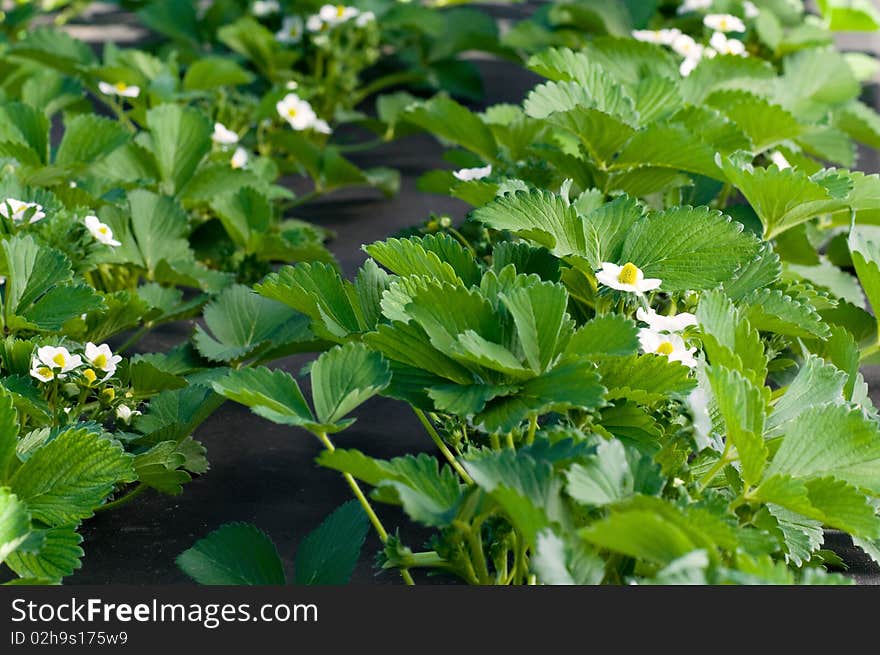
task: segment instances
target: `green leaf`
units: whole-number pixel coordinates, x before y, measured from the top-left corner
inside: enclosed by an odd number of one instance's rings
[[[664,517],[645,510],[614,512],[606,518],[596,522],[580,531],[580,535],[587,541],[597,546],[633,557],[646,560],[661,565],[666,565],[698,548],[697,544],[692,541],[686,531]]]
[[[573,334],[566,348],[566,354],[579,356],[600,355],[635,355],[639,350],[638,327],[634,321],[618,314],[605,314],[588,321]]]
[[[258,354],[261,348],[268,347],[274,348],[311,340],[312,335],[308,327],[308,317],[280,303],[256,294],[250,288],[240,285],[233,285],[225,290],[203,309],[206,328],[197,325],[193,341],[201,354],[211,361],[230,362]]]
[[[634,489],[634,482],[623,444],[616,440],[600,442],[595,457],[590,458],[583,464],[575,464],[568,470],[566,490],[571,497],[583,504],[593,506],[602,506],[614,503],[632,494]]]
[[[56,165],[67,166],[78,164],[90,165],[114,151],[128,141],[130,134],[120,122],[94,115],[80,114],[67,121],[65,125],[64,135],[56,153],[55,160]]]
[[[188,69],[183,80],[183,88],[187,91],[204,91],[227,86],[231,87],[249,84],[254,79],[254,75],[229,58],[223,57],[206,57],[196,60]]]
[[[868,490],[875,494],[880,493],[880,477],[878,465],[880,458],[880,430],[875,421],[867,417],[860,411],[841,405],[827,405],[803,409],[799,415],[786,423],[782,442],[767,471],[767,475],[788,475],[800,478],[834,477],[851,485]]]
[[[156,490],[169,495],[177,495],[182,493],[182,485],[190,481],[191,477],[187,472],[181,469],[186,460],[183,454],[177,452],[177,443],[173,441],[164,441],[157,444],[147,451],[136,455],[133,462],[135,473],[139,482]]]
[[[635,223],[627,236],[622,249],[620,262],[632,262],[642,269],[646,277],[656,277],[662,280],[661,288],[667,291],[701,290],[714,288],[732,277],[735,271],[758,255],[759,243],[754,237],[743,233],[742,226],[717,212],[704,207],[680,207],[649,215],[648,219]]]
[[[584,545],[579,543],[567,543],[551,529],[546,529],[537,535],[535,551],[530,560],[530,565],[535,572],[539,583],[547,585],[595,585],[600,583],[604,576],[605,563],[601,558]]]
[[[137,248],[131,254],[140,259],[150,275],[154,275],[160,262],[164,260],[169,262],[192,259],[192,254],[187,240],[188,230],[188,219],[182,208],[170,198],[139,189],[129,192],[128,197],[131,219],[131,239],[126,239],[123,226],[113,225],[114,235],[119,234],[119,239],[124,245],[128,242],[130,248]],[[119,251],[120,256],[127,254]]]
[[[540,376],[524,381],[515,396],[502,397],[489,402],[484,410],[473,419],[475,424],[490,432],[508,432],[519,426],[524,419],[531,415],[540,415],[553,411],[566,411],[570,409],[595,409],[603,403],[605,390],[591,362],[564,361]]]
[[[387,362],[377,353],[370,350],[362,344],[352,343],[342,346],[338,346],[320,356],[311,368],[311,381],[316,416],[321,423],[336,424],[349,413],[364,402],[387,387],[391,379],[391,373]]]
[[[442,243],[438,237],[419,238],[415,237],[404,239],[391,238],[368,245],[363,248],[373,259],[393,273],[402,276],[428,276],[440,281],[455,283],[464,282],[469,285],[479,281],[479,272],[471,256],[467,256],[467,265],[466,280],[462,280],[453,265],[439,255],[431,245],[443,243],[448,246],[455,241],[444,235]],[[465,254],[459,245],[460,254]],[[461,262],[463,258],[459,256],[457,260]]]
[[[25,504],[19,500],[15,494],[5,487],[0,487],[0,563],[4,562],[26,539],[31,528],[31,517]]]
[[[722,157],[720,163],[728,180],[740,191],[755,211],[763,224],[765,238],[769,239],[793,227],[825,213],[837,211],[846,207],[845,199],[834,197],[826,187],[813,180],[800,170],[793,168],[780,171],[775,166],[770,168],[754,168],[750,165],[743,166]]]
[[[687,395],[696,385],[696,381],[690,377],[690,369],[680,363],[671,361],[663,355],[645,354],[621,356],[594,356],[601,382],[607,389],[606,399],[628,399],[641,404],[650,405],[666,400],[670,394]]]
[[[14,466],[17,465],[16,454],[19,432],[19,416],[15,407],[13,394],[4,387],[0,386],[0,483],[4,482],[11,476]]]
[[[282,563],[274,544],[267,536],[253,525],[245,523],[228,523],[208,535],[177,557],[176,563],[185,573],[198,583],[204,585],[285,585],[285,578]]]
[[[39,542],[39,547],[33,550],[22,548],[12,554],[7,560],[6,564],[21,577],[57,581],[68,576],[81,567],[81,559],[84,553],[80,545],[82,538],[76,531],[76,526],[66,525],[33,532],[29,540],[33,538]]]
[[[312,414],[294,378],[284,371],[262,367],[234,370],[226,376],[211,383],[216,393],[249,407],[255,413],[276,423],[301,426],[313,425],[314,420]]]
[[[406,120],[427,130],[437,137],[465,148],[479,155],[485,160],[491,162],[495,160],[497,153],[497,145],[489,127],[481,121],[479,117],[460,104],[445,96],[436,96],[430,100],[410,107],[406,114]]]
[[[806,408],[835,403],[841,405],[844,401],[843,390],[848,378],[845,372],[815,356],[808,356],[801,366],[796,377],[790,382],[785,392],[775,404],[767,420],[766,437],[778,436],[787,430],[786,423],[798,417]]]
[[[357,500],[352,500],[339,507],[301,541],[297,550],[294,571],[294,583],[304,585],[339,585],[348,583],[356,565],[369,528],[369,520]]]
[[[354,297],[356,293],[349,282],[343,281],[338,272],[330,265],[319,263],[314,263],[282,268],[279,272],[268,275],[254,290],[262,296],[279,301],[309,316],[312,320],[312,328],[317,335],[339,343],[351,333],[358,333],[364,329]]]
[[[65,525],[91,516],[93,512],[113,490],[115,485],[135,480],[131,459],[119,445],[89,430],[72,428],[63,431],[52,441],[36,450],[18,470],[10,481],[11,488],[28,507],[35,519],[53,526]]]
[[[537,192],[518,192],[510,194],[505,194],[486,206],[476,209],[471,215],[473,219],[495,229],[512,231],[521,237],[529,239],[547,248],[557,256],[578,255],[586,257],[591,264],[598,261],[598,243],[596,234],[578,216],[575,207],[567,203],[559,196],[545,191]]]
[[[711,291],[703,294],[697,309],[697,319],[703,334],[702,341],[709,360],[740,372],[759,388],[763,387],[766,375],[767,359],[759,333],[753,328],[731,301],[718,291]]]
[[[3,262],[2,267],[7,279],[5,305],[8,312],[6,320],[16,328],[29,327],[42,330],[57,330],[69,319],[102,306],[101,298],[90,287],[73,283],[70,262],[62,253],[38,244],[30,235],[18,235],[2,242]]]
[[[877,312],[880,307],[880,244],[868,238],[866,234],[859,228],[854,226],[850,231],[848,243],[853,263],[860,282],[870,303],[876,317],[880,316]]]
[[[736,371],[717,365],[707,368],[706,373],[714,394],[719,413],[723,419],[728,439],[736,448],[741,467],[741,474],[744,482],[749,485],[759,482],[766,465],[769,453],[763,437],[765,416],[765,405],[762,390],[754,385],[745,377]]]
[[[513,317],[517,330],[519,341],[529,365],[536,374],[546,371],[551,362],[558,355],[558,345],[567,319],[566,310],[569,296],[561,285],[550,283],[542,283],[524,287],[517,288],[500,296],[501,301]]]
[[[17,102],[13,102],[0,106],[0,142],[10,142],[22,146],[20,151],[26,155],[24,163],[37,165],[48,163],[48,138],[49,126],[47,117],[40,111],[28,105]]]
[[[745,296],[739,304],[747,306],[746,317],[751,325],[758,330],[802,338],[826,338],[830,335],[829,327],[825,324],[813,305],[806,299],[787,294],[779,289],[769,289],[765,288],[753,292]]]
[[[192,176],[201,160],[211,150],[211,125],[203,113],[192,107],[185,107],[175,104],[162,104],[147,111],[147,121],[151,149],[156,159],[161,177],[163,191],[170,194],[178,192]]]

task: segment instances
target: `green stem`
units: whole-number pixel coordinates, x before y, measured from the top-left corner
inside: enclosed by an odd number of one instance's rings
[[[116,349],[116,354],[121,354],[126,352],[130,348],[139,342],[142,337],[150,330],[150,324],[145,324],[131,335],[121,346]]]
[[[387,531],[376,514],[354,477],[347,473],[343,473],[344,478],[350,487],[357,500],[359,501],[383,544],[387,543],[388,537]],[[329,438],[326,432],[316,432],[315,434],[329,452],[335,452],[335,446]],[[401,568],[400,573],[402,578],[407,585],[415,585],[414,581],[406,568]]]
[[[109,502],[95,509],[95,513],[111,510],[115,509],[128,503],[142,493],[148,487],[140,482],[134,488],[116,500]]]
[[[718,473],[733,460],[729,458],[729,443],[727,443],[721,456],[718,460],[703,477],[698,484],[698,488],[701,492],[707,487]]]
[[[456,459],[423,411],[414,406],[412,408],[417,417],[424,427],[435,444],[453,468],[467,484],[474,484],[474,482],[467,472]]]
[[[537,414],[532,414],[530,417],[530,421],[528,435],[527,433],[526,443],[530,445],[534,442],[536,432],[538,424]]]

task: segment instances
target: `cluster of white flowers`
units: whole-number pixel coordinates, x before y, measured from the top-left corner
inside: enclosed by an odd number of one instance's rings
[[[255,0],[251,6],[251,13],[258,17],[264,17],[278,13],[281,11],[280,3],[276,0]]]
[[[213,132],[211,138],[214,143],[222,147],[232,146],[237,144],[240,138],[238,134],[219,122],[215,122]],[[245,167],[249,160],[249,156],[248,151],[239,145],[235,150],[230,160],[230,166],[234,169],[240,169]]]
[[[12,198],[6,198],[0,205],[0,215],[11,220],[15,223],[19,223],[29,216],[28,223],[35,223],[43,219],[46,215],[41,205],[34,202],[27,202]]]
[[[98,217],[93,215],[87,215],[84,220],[85,226],[93,237],[102,244],[114,247],[120,246],[122,243],[115,239],[112,231],[110,227],[104,223],[100,221]]]
[[[331,129],[326,121],[318,117],[309,102],[301,98],[294,93],[290,93],[276,103],[277,112],[293,129],[298,131],[310,129],[320,133],[329,134]]]
[[[321,7],[317,13],[309,16],[305,21],[299,16],[288,16],[283,19],[281,28],[276,34],[277,40],[288,45],[300,42],[306,30],[313,34],[323,33],[336,26],[354,20],[357,27],[364,27],[375,19],[374,13],[369,11],[361,12],[357,8],[343,5],[336,5],[326,4]]]
[[[129,98],[137,98],[140,94],[140,88],[135,85],[129,85],[121,81],[114,83],[109,83],[101,80],[98,85],[99,90],[104,94],[110,96],[117,96]]]
[[[492,173],[492,165],[488,165],[483,167],[461,169],[457,171],[453,172],[453,176],[460,181],[468,181],[484,179]]]
[[[696,349],[687,347],[680,333],[688,327],[697,324],[697,318],[691,313],[681,313],[671,316],[660,315],[650,307],[646,310],[640,308],[636,313],[636,318],[640,321],[646,323],[648,327],[639,330],[638,337],[642,350],[646,353],[652,353],[666,356],[671,361],[677,361],[692,368],[698,364],[695,357]]]
[[[111,377],[116,371],[117,366],[122,359],[120,355],[114,355],[107,344],[97,345],[89,341],[86,345],[84,352],[85,362],[82,355],[70,353],[68,349],[62,346],[41,346],[32,358],[30,375],[39,381],[46,382],[56,379],[64,379],[72,371],[78,371],[90,385],[97,380],[104,381]],[[102,375],[100,379],[96,371],[100,371]]]
[[[699,43],[690,36],[677,29],[645,30],[634,30],[631,35],[637,40],[668,46],[683,58],[679,71],[682,76],[688,76],[697,66],[703,58],[712,58],[719,54],[724,55],[747,56],[744,42],[738,39],[726,36],[730,32],[742,33],[746,31],[746,25],[739,17],[728,14],[708,14],[703,19],[704,25],[714,31],[707,46]],[[687,3],[681,7],[688,6],[687,11],[694,11],[711,7],[710,3]]]

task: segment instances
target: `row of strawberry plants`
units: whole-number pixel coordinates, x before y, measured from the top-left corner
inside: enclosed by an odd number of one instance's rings
[[[465,169],[426,174],[422,188],[457,196],[475,207],[464,225],[364,245],[369,258],[351,282],[323,263],[283,267],[254,287],[257,295],[308,316],[311,333],[332,346],[310,367],[311,404],[291,374],[260,366],[232,372],[211,382],[217,393],[248,406],[260,417],[311,432],[325,448],[317,463],[342,474],[364,513],[345,506],[302,545],[310,562],[318,541],[325,547],[321,580],[339,581],[351,573],[368,520],[383,543],[380,564],[412,582],[414,569],[448,574],[472,584],[715,583],[846,583],[839,556],[824,547],[824,529],[842,530],[873,559],[880,559],[880,422],[859,367],[877,357],[878,322],[866,309],[880,306],[880,250],[872,237],[879,178],[823,165],[853,163],[855,141],[874,143],[878,116],[858,99],[865,59],[848,57],[809,38],[791,38],[784,49],[766,47],[766,24],[785,24],[793,3],[684,2],[682,15],[702,11],[696,23],[723,35],[730,48],[692,62],[640,28],[630,37],[576,34],[580,47],[543,50],[529,59],[529,68],[547,78],[519,106],[501,105],[476,114],[445,96],[407,106],[405,120],[430,130],[452,147],[447,158]],[[178,558],[182,568],[201,583],[265,584],[285,581],[272,541],[251,525],[223,526]],[[332,436],[351,425],[350,413],[377,393],[409,404],[439,452],[380,460],[354,449],[337,449]],[[385,526],[373,503],[398,505],[411,521],[435,533],[421,550]],[[823,26],[797,9],[804,28]],[[756,35],[757,50],[733,51]]]
[[[177,495],[192,476],[208,470],[205,448],[192,435],[222,401],[209,384],[229,370],[324,346],[301,314],[255,295],[242,285],[261,279],[277,262],[336,262],[324,245],[326,231],[290,216],[292,209],[317,195],[347,185],[371,185],[393,194],[398,176],[389,169],[360,170],[342,154],[347,146],[331,142],[342,123],[363,124],[387,140],[395,135],[382,118],[368,118],[354,110],[388,84],[437,82],[439,74],[389,72],[390,78],[363,78],[383,47],[397,52],[404,66],[424,48],[431,50],[440,25],[463,18],[414,7],[405,20],[434,25],[416,44],[389,40],[395,29],[379,30],[377,18],[395,10],[392,2],[371,10],[314,5],[309,34],[293,39],[291,14],[254,17],[242,3],[218,3],[196,22],[196,3],[140,3],[143,24],[168,35],[144,48],[124,48],[106,43],[100,55],[59,29],[29,25],[39,15],[23,7],[4,15],[0,83],[0,264],[3,338],[0,355],[0,559],[21,581],[45,583],[61,580],[81,565],[79,525],[95,513],[118,508],[148,489]],[[194,339],[165,351],[123,356],[162,324],[200,318]],[[287,173],[309,177],[315,190],[299,197],[279,182]],[[456,67],[457,47],[446,42],[438,66]],[[185,26],[198,27],[199,33],[179,37]],[[320,59],[322,72],[309,68]]]

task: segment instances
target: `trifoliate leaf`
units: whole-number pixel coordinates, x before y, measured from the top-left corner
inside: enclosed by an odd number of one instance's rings
[[[278,302],[258,295],[248,288],[240,285],[235,285],[226,289],[204,309],[205,329],[197,325],[194,342],[199,352],[209,360],[227,362],[238,360],[252,355],[262,348],[277,348],[314,339],[308,327],[308,317]]]
[[[274,545],[267,535],[251,524],[243,523],[230,523],[222,526],[179,555],[176,560],[177,565],[197,583],[206,585],[285,585],[285,577],[281,560]]]
[[[81,562],[84,552],[80,546],[83,538],[77,533],[75,525],[66,525],[33,532],[28,539],[28,543],[32,539],[40,546],[32,550],[23,547],[10,555],[5,563],[22,578],[32,578],[55,581],[59,581],[81,567]]]
[[[362,344],[350,343],[343,346],[338,346],[320,356],[311,368],[312,391],[317,419],[323,423],[335,424],[368,399],[383,390],[391,381],[391,373],[387,362],[377,353],[370,350]]]
[[[86,429],[69,428],[45,445],[36,450],[14,475],[9,484],[13,491],[28,507],[35,519],[53,526],[65,525],[91,516],[93,512],[112,491],[115,485],[135,480],[131,457],[125,453],[119,445]]]

